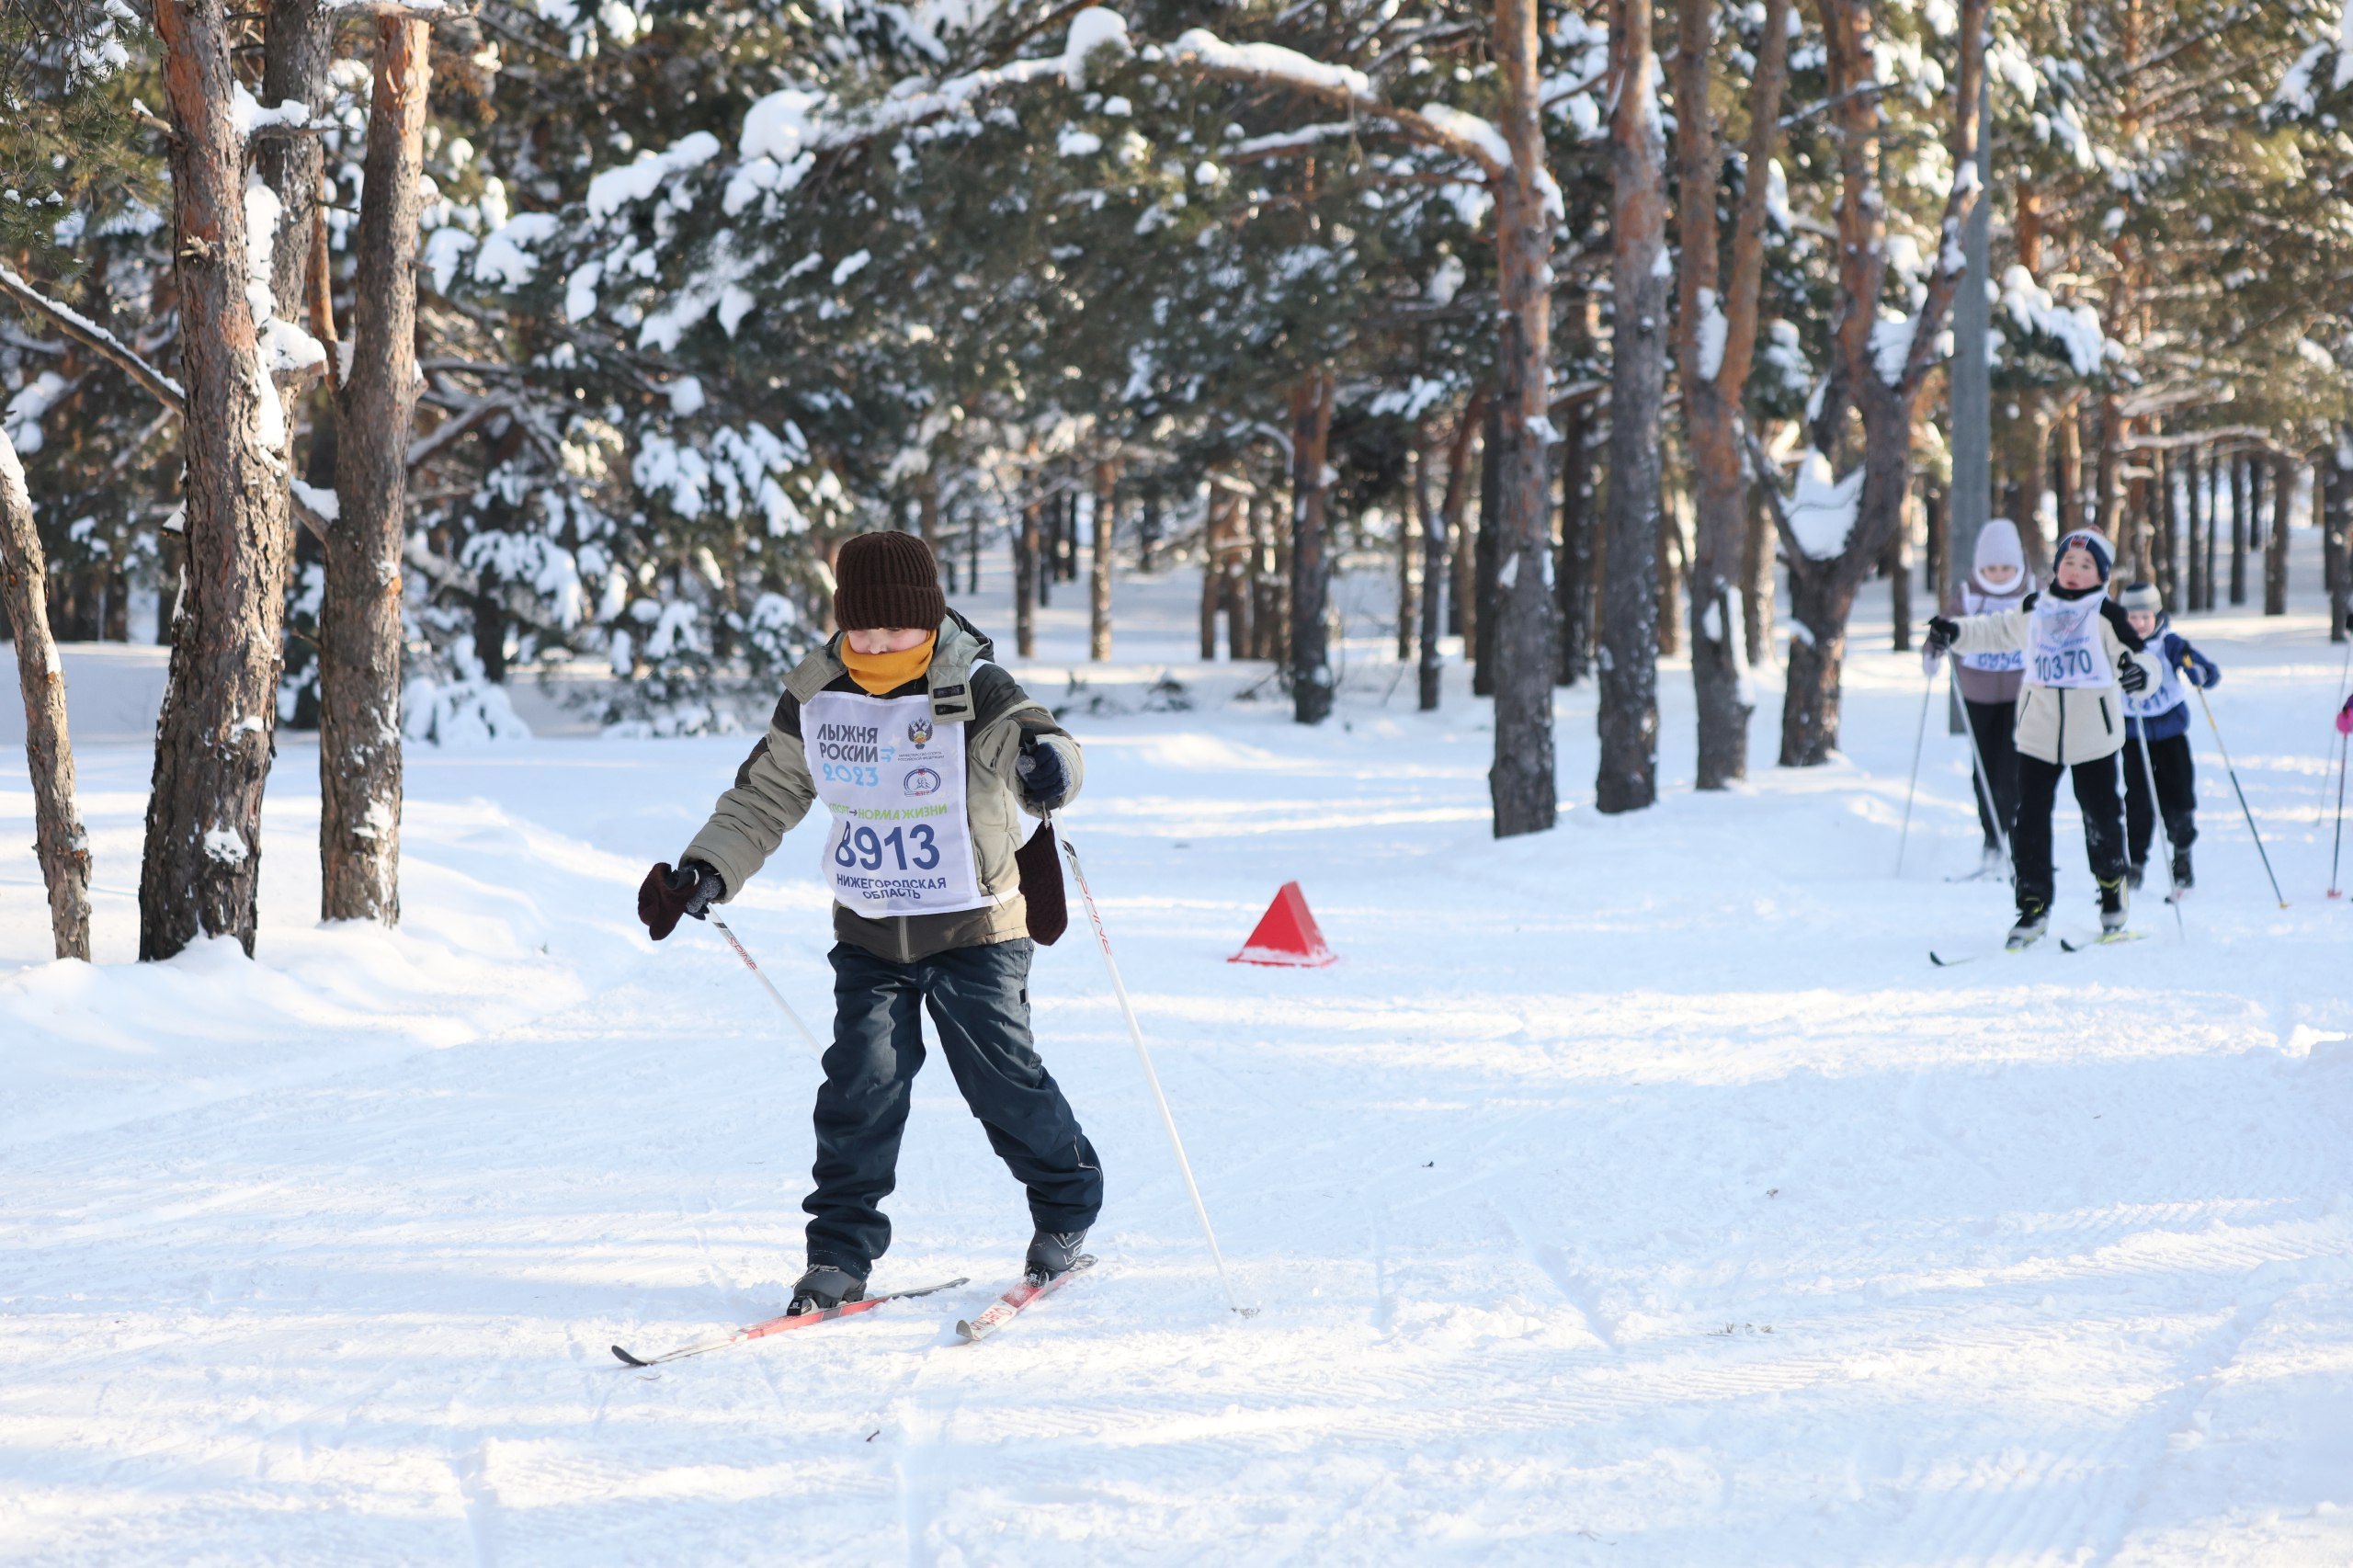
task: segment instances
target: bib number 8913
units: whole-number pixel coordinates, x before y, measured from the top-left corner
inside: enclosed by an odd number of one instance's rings
[[[886,835],[867,824],[846,829],[837,843],[834,857],[835,863],[845,869],[882,869],[886,854],[893,858],[897,871],[928,871],[939,866],[940,857],[932,826],[920,824],[905,828],[894,827]]]

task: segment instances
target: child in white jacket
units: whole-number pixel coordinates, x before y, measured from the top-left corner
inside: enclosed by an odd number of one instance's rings
[[[2104,596],[2114,556],[2106,538],[2086,528],[2063,538],[2052,588],[2028,597],[2016,610],[1929,622],[1929,647],[1968,654],[2007,649],[2023,653],[2024,664],[2014,740],[2018,756],[2018,794],[2012,849],[2018,919],[2007,942],[2013,950],[2026,947],[2046,933],[2053,892],[2052,818],[2060,777],[2070,772],[2084,822],[2087,856],[2098,888],[2103,934],[2121,931],[2127,910],[2127,847],[2118,756],[2126,738],[2122,694],[2145,690],[2163,676],[2122,608]]]

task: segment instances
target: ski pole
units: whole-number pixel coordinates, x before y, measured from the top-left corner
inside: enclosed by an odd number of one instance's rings
[[[1914,754],[1900,835],[1895,874],[1900,878],[1903,869],[1904,859],[1924,742],[1926,726],[1930,701],[1933,694],[1933,675],[1931,671],[1925,680]]]
[[[2210,704],[2201,687],[2188,679],[2189,668],[2186,660],[2181,664],[2187,682],[2197,694],[2229,777],[2280,908],[2289,908],[2289,903],[2281,893],[2247,801],[2230,759]]]
[[[1214,1263],[1230,1309],[1245,1318],[1256,1315],[1257,1308],[1241,1306],[1236,1300],[1207,1210],[1116,960],[1105,927],[1074,845],[1065,835],[1061,842],[1094,926],[1116,997],[1134,1045]]]
[[[824,1050],[801,1017],[756,963],[729,926],[713,913],[707,912],[697,918],[704,918],[720,932],[734,952],[791,1023],[808,1048],[822,1059]]]
[[[2353,696],[2348,696],[2336,716],[2335,724],[2340,735],[2340,755],[2339,781],[2332,857],[2332,871],[2327,898],[2336,899],[2343,896],[2338,879],[2341,858],[2348,746],[2353,746]]]
[[[2168,902],[2176,913],[2177,934],[2186,943],[2186,923],[2182,912],[2178,881],[2176,876],[2170,835],[2157,790],[2147,720],[2143,718],[2138,744],[2143,764],[2143,771],[2149,795],[2150,809],[2159,839],[2166,853],[2169,892]],[[2128,716],[2126,750],[2131,749],[2134,744],[2131,734],[2131,722]],[[2128,780],[2128,836],[2129,840],[2129,784]]]
[[[1975,769],[1974,781],[1984,801],[1989,819],[1995,823],[1997,839],[2005,862],[2011,865],[2014,878],[2016,870],[2006,826],[2001,820],[1999,805],[1966,704],[1958,694],[1957,665],[1950,668],[1954,699],[1962,702],[1964,732],[1967,735]]]

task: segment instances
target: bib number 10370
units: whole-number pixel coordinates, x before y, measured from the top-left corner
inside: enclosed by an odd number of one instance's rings
[[[888,861],[892,869],[901,872],[934,870],[940,865],[940,853],[931,825],[919,824],[905,827],[894,827],[885,834],[870,825],[846,826],[836,845],[833,858],[835,864],[847,869],[882,870]]]

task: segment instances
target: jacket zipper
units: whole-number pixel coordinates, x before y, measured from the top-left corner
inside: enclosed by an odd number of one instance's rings
[[[2105,696],[2101,695],[2097,699],[2100,712],[2102,716],[2105,732],[2110,735],[2114,734],[2114,725],[2106,703]]]

